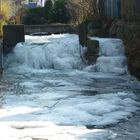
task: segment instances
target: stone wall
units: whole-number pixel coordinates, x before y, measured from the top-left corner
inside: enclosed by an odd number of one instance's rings
[[[48,32],[48,34],[55,33],[53,34],[58,33],[71,33],[75,32],[75,28],[69,25],[61,24],[57,24],[59,25],[25,25],[25,34],[30,34],[40,32]]]

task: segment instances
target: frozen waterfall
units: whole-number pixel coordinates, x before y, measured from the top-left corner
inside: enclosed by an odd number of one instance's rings
[[[87,66],[83,63],[81,58],[80,56],[80,52],[82,48],[79,47],[78,38],[78,36],[73,34],[59,34],[61,35],[39,36],[26,36],[26,42],[17,44],[12,54],[8,56],[7,63],[11,63],[10,60],[13,63],[22,65],[22,66],[35,69],[46,69],[50,68],[62,70],[67,69],[86,69]],[[91,38],[91,39],[100,41],[99,42],[100,46],[99,56],[95,65],[90,67],[95,70],[94,71],[98,72],[109,73],[121,74],[125,74],[127,70],[126,63],[126,59],[124,55],[124,47],[122,41],[119,39],[109,39],[95,38]],[[84,53],[84,49],[83,48],[82,53]]]
[[[96,64],[88,66],[82,61],[81,56],[87,50],[79,45],[78,36],[73,34],[58,34],[60,35],[40,36],[26,36],[26,42],[17,44],[13,51],[5,59],[5,69],[1,78],[0,85],[0,140],[47,140],[45,139],[54,140],[100,140],[117,139],[124,140],[127,133],[131,140],[132,139],[139,134],[139,125],[137,117],[133,114],[139,113],[139,101],[140,83],[130,76],[126,74],[124,75],[119,75],[127,72],[126,60],[124,53],[124,47],[122,41],[117,39],[90,38],[94,40],[98,40],[100,45],[98,58]],[[132,118],[136,121],[132,124],[131,118]],[[128,122],[127,127],[121,127]],[[112,131],[112,125],[116,129]],[[136,129],[137,134],[133,133]]]
[[[12,54],[9,56],[12,61],[17,64],[24,65],[24,67],[27,67],[37,69],[43,69],[52,68],[61,70],[62,69],[73,69],[77,68],[79,69],[82,65],[82,63],[79,52],[78,37],[77,35],[63,34],[59,34],[61,35],[39,36],[26,36],[26,42],[24,43],[18,43],[15,48]],[[9,62],[9,57],[8,60]]]
[[[97,61],[95,65],[96,70],[99,72],[109,73],[124,74],[127,72],[127,68],[126,59],[124,51],[124,46],[122,40],[118,39],[108,38],[91,38],[91,39],[100,41],[99,42],[100,47],[99,50],[99,58],[98,56]]]

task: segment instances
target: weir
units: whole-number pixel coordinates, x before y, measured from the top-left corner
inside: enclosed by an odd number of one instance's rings
[[[61,35],[53,35],[41,37],[26,36],[26,42],[17,44],[12,54],[13,59],[12,60],[20,65],[24,65],[27,67],[35,69],[47,69],[51,68],[58,69],[81,69],[85,67],[80,55],[84,56],[86,52],[85,51],[83,47],[79,46],[78,37],[77,35],[69,34],[63,34]],[[123,42],[119,39],[109,39],[95,38],[91,38],[91,40],[95,40],[99,41],[99,56],[92,66],[92,71],[99,72],[107,73],[126,74],[127,70],[126,59],[124,53],[124,47]],[[10,58],[11,60],[11,56],[10,54]]]
[[[77,30],[75,28],[70,25],[66,24],[53,24],[49,25],[26,25],[24,26],[25,30],[25,34],[27,35],[27,34],[29,35],[34,33],[38,33],[37,32],[41,34],[41,32],[44,33],[48,34],[52,34],[67,33],[73,33]]]
[[[12,51],[16,44],[20,42],[24,42],[25,41],[25,37],[23,36],[28,35],[49,35],[53,34],[68,33],[74,33],[76,32],[76,28],[73,27],[67,24],[68,25],[64,24],[60,24],[48,25],[24,25],[18,24],[20,25],[4,25],[3,28],[3,51],[4,55],[6,55]]]

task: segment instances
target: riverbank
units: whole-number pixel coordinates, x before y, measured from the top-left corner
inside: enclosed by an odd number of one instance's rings
[[[126,21],[122,19],[117,19],[111,20],[107,19],[104,21],[94,21],[93,23],[94,27],[92,28],[91,29],[89,33],[95,36],[104,37],[118,38],[122,39],[125,45],[125,54],[127,59],[128,69],[131,75],[135,76],[139,81],[140,79],[140,42],[139,44],[140,36],[140,20],[135,21],[131,20],[127,21],[126,19]],[[98,26],[99,25],[101,26]]]

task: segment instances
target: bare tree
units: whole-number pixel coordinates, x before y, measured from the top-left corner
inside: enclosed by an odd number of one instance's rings
[[[73,20],[71,21],[74,23],[78,24],[82,22],[88,20],[86,19],[90,20],[94,18],[98,18],[100,14],[99,4],[100,0],[69,0],[68,3],[67,7],[68,7],[69,10]]]
[[[140,1],[138,0],[122,0],[121,3],[121,8],[122,6],[121,13],[122,17],[127,20],[130,20],[134,19],[132,20],[140,19]]]

